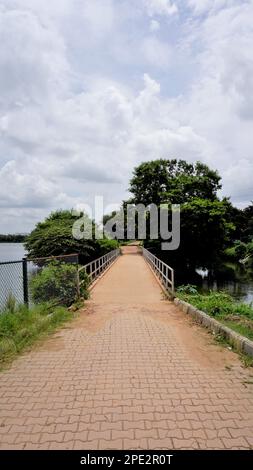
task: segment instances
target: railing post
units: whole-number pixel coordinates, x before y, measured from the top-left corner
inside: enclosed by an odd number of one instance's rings
[[[29,305],[29,300],[28,283],[28,273],[27,264],[27,260],[28,259],[24,258],[22,260],[23,282],[23,294],[24,302],[28,307]]]
[[[173,295],[175,291],[175,288],[174,270],[169,266],[150,252],[150,251],[143,248],[143,255],[146,260],[150,265],[152,270],[156,273],[157,276],[161,278],[162,282],[166,287],[167,291],[170,287]],[[169,270],[171,274],[170,278],[169,276]]]
[[[171,288],[172,286],[172,294],[174,294],[175,288],[175,283],[174,274],[174,270],[172,270],[171,275],[171,279],[172,283]]]

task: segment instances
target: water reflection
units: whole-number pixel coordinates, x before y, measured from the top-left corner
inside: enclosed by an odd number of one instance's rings
[[[212,273],[198,269],[196,273],[187,273],[187,277],[184,273],[178,273],[177,284],[191,283],[199,286],[201,291],[204,292],[211,290],[218,291],[223,289],[236,299],[249,304],[253,301],[253,271],[244,268],[235,264],[231,263],[224,265],[218,270]]]

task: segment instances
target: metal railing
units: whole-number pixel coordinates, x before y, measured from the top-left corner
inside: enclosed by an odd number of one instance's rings
[[[81,271],[85,271],[89,278],[91,284],[96,279],[97,279],[101,273],[107,269],[116,259],[120,254],[120,249],[116,249],[93,261],[83,266],[78,269],[78,271],[79,275]],[[79,281],[79,285],[81,286],[84,281]]]
[[[166,264],[154,255],[149,251],[147,249],[143,248],[143,255],[146,260],[150,265],[152,269],[160,279],[162,283],[166,289],[168,291],[172,294],[174,294],[175,289],[174,280],[174,271],[170,266]]]

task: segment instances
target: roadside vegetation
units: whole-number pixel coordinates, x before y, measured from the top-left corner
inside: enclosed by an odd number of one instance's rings
[[[88,277],[83,270],[80,274],[82,278],[78,279],[82,282],[78,292],[77,279],[77,265],[68,264],[57,261],[53,261],[42,269],[34,276],[31,278],[30,285],[32,296],[34,303],[39,303],[53,300],[58,305],[69,307],[80,298],[88,299],[88,289],[89,281]]]
[[[7,300],[5,308],[0,314],[0,367],[7,363],[42,337],[55,331],[57,328],[73,318],[73,312],[77,310],[83,305],[83,301],[88,298],[88,289],[89,281],[88,277],[84,271],[81,272],[81,281],[83,281],[79,291],[77,288],[77,266],[55,261],[41,268],[41,270],[31,278],[30,285],[32,304],[29,308],[25,305],[18,305],[14,297],[11,294]]]
[[[199,293],[196,286],[189,285],[185,286],[180,286],[177,290],[177,297],[191,304],[200,310],[203,311],[237,332],[242,335],[245,336],[251,340],[253,340],[253,306],[238,302],[225,292],[217,292],[211,291],[205,294]]]
[[[39,339],[55,331],[57,328],[73,318],[73,313],[66,308],[61,306],[57,306],[54,302],[48,302],[33,306],[29,309],[24,305],[16,306],[15,299],[10,297],[8,301],[5,309],[0,315],[0,368],[15,358],[19,354],[34,344]]]

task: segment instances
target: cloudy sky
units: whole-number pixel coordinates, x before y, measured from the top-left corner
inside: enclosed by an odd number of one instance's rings
[[[127,196],[128,183],[133,167],[143,161],[161,157],[175,157],[193,161],[200,160],[219,170],[223,178],[223,194],[230,196],[235,204],[243,208],[252,198],[253,150],[253,0],[50,0],[0,0],[0,203],[1,209],[0,232],[26,232],[53,209],[74,207],[81,203],[90,203],[96,195],[104,195],[106,204],[119,202]]]

